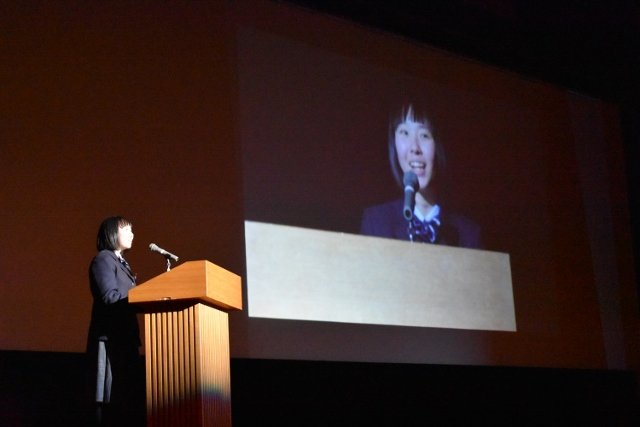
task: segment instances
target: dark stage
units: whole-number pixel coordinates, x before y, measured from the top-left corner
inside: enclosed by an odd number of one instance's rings
[[[233,426],[286,425],[309,426],[366,425],[563,425],[636,426],[640,420],[637,404],[638,387],[634,374],[628,371],[428,365],[231,359]],[[85,426],[88,422],[86,409],[83,405],[83,355],[77,353],[24,352],[4,351],[0,353],[0,418],[4,426],[39,426],[44,425]]]

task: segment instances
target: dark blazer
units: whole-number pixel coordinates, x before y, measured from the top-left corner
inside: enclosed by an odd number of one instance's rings
[[[90,288],[93,298],[93,304],[87,342],[87,397],[93,404],[98,402],[96,418],[104,417],[110,420],[107,425],[145,425],[136,415],[143,412],[144,394],[144,368],[140,363],[139,348],[141,343],[135,306],[128,304],[128,293],[135,285],[135,276],[128,267],[122,264],[114,252],[109,250],[102,250],[92,260],[89,269]]]
[[[140,346],[139,329],[135,308],[128,303],[128,291],[135,286],[135,275],[125,266],[119,260],[115,253],[109,250],[102,250],[92,260],[89,269],[90,287],[93,298],[93,304],[87,344],[89,349],[96,348],[98,339],[105,339],[126,345]]]
[[[409,240],[408,229],[408,224],[403,215],[403,199],[398,199],[391,202],[373,206],[365,209],[363,214],[360,233],[366,235],[404,240]],[[466,217],[442,209],[440,215],[441,225],[436,244],[472,248],[481,248],[481,231],[478,225]]]

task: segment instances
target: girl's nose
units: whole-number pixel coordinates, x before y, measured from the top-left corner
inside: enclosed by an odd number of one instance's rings
[[[410,150],[412,153],[418,154],[421,154],[421,150],[419,142],[419,137],[416,133],[411,139],[411,143]]]

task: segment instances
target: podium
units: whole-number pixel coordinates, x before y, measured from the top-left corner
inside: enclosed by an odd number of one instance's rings
[[[145,340],[146,390],[147,426],[231,426],[230,363],[228,311],[242,309],[242,294],[240,277],[208,261],[188,261],[137,286],[129,292],[129,302],[140,307],[144,313]]]
[[[358,235],[273,224],[245,221],[245,233],[247,252],[247,297],[251,303],[248,308],[248,317],[418,327],[428,327],[512,332],[517,330],[509,254],[490,251],[414,243],[393,239]]]

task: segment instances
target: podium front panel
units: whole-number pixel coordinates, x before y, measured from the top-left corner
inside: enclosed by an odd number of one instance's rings
[[[245,230],[247,253],[247,285],[248,313],[250,317],[421,327],[433,327],[478,330],[515,331],[516,326],[509,255],[497,252],[408,242],[398,240],[246,221]]]

